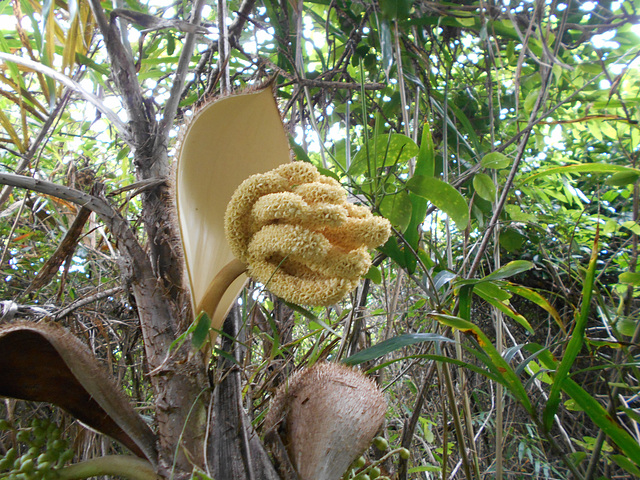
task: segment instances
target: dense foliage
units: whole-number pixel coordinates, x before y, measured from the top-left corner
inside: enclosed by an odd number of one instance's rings
[[[248,325],[247,354],[242,369],[244,405],[259,432],[271,393],[290,371],[323,359],[361,365],[384,389],[389,405],[383,434],[392,446],[408,448],[411,458],[391,456],[380,466],[391,478],[607,478],[640,477],[640,411],[638,407],[638,247],[640,112],[640,3],[636,1],[537,0],[516,2],[392,0],[221,0],[214,8],[201,2],[122,2],[74,1],[1,0],[0,5],[0,171],[49,181],[102,198],[128,221],[151,261],[153,271],[181,319],[176,335],[186,332],[191,322],[172,214],[170,167],[181,127],[211,97],[244,90],[272,78],[294,154],[343,183],[353,199],[392,221],[395,234],[376,254],[372,269],[353,295],[333,307],[308,309],[282,303],[252,284],[241,297]],[[85,341],[109,369],[143,415],[155,419],[159,385],[152,382],[145,334],[139,315],[140,297],[131,287],[118,236],[89,209],[54,196],[6,186],[0,195],[0,215],[3,318],[47,319],[62,324]],[[45,405],[6,400],[0,408],[6,422],[0,436],[0,456],[32,460],[30,436],[54,417],[79,461],[121,449]],[[132,70],[117,69],[103,32],[117,24]],[[383,456],[373,447],[367,461]],[[144,122],[131,114],[144,111]]]

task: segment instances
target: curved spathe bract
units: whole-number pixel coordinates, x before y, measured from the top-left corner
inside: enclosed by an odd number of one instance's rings
[[[224,233],[224,215],[226,207],[236,187],[250,175],[270,170],[290,160],[289,144],[271,88],[264,89],[218,99],[196,113],[183,136],[178,159],[176,181],[178,215],[195,316],[204,309],[212,319],[212,327],[219,329],[230,306],[243,284],[245,278],[239,278],[225,291],[218,308],[214,311],[218,298],[210,292],[214,278],[234,258],[227,244]]]
[[[154,466],[157,462],[156,438],[154,433],[134,410],[120,390],[100,366],[90,351],[76,338],[63,328],[55,325],[25,323],[20,322],[0,327],[0,395],[24,400],[47,402],[59,406],[90,427],[115,439],[127,447],[135,454],[150,461]]]
[[[375,383],[357,370],[336,363],[321,363],[299,371],[277,390],[265,421],[265,428],[268,433],[277,432],[287,449],[288,455],[301,480],[338,480],[352,463],[370,445],[383,422],[387,405],[382,393]]]

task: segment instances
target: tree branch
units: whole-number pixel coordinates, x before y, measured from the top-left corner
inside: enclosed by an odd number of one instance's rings
[[[174,79],[169,98],[165,107],[163,117],[161,121],[156,142],[163,142],[168,138],[168,134],[173,124],[182,94],[182,92],[195,44],[196,32],[191,32],[186,35],[185,41],[176,70],[174,75]],[[195,0],[193,7],[190,23],[196,26],[200,24],[202,9],[204,5],[204,0]]]
[[[120,252],[126,259],[125,272],[132,283],[138,304],[138,309],[141,317],[149,322],[142,321],[143,330],[150,329],[145,336],[148,360],[151,370],[160,366],[164,359],[171,343],[175,339],[174,320],[171,315],[172,310],[163,294],[163,290],[153,272],[147,254],[139,243],[127,221],[104,200],[77,190],[50,182],[20,175],[0,173],[0,184],[22,188],[53,196],[79,205],[95,212],[106,224],[114,236]]]

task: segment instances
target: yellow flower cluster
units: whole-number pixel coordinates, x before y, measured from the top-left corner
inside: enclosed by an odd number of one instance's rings
[[[367,249],[384,245],[390,234],[390,224],[385,218],[373,216],[368,209],[348,202],[346,192],[338,182],[329,177],[321,175],[313,165],[303,162],[292,162],[265,173],[251,176],[237,188],[227,208],[225,218],[225,231],[232,253],[246,265],[251,276],[266,285],[273,293],[290,302],[309,305],[331,305],[355,288],[360,278],[370,268],[370,255]]]

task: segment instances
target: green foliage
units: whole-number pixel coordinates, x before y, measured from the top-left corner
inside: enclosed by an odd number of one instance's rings
[[[19,480],[23,479],[36,480],[46,480],[58,478],[56,471],[72,459],[75,453],[73,449],[70,449],[67,441],[61,437],[61,428],[51,421],[35,418],[27,428],[21,429],[16,432],[16,438],[24,447],[24,453],[20,455],[15,447],[9,448],[0,460],[0,474],[8,480]],[[4,424],[2,430],[11,430],[10,425]]]
[[[634,2],[484,4],[479,2],[349,1],[286,2],[263,0],[247,13],[229,15],[232,22],[249,17],[234,34],[228,59],[219,58],[216,9],[205,7],[203,22],[209,32],[196,38],[196,54],[187,60],[188,82],[178,96],[177,124],[170,136],[208,99],[225,89],[242,90],[272,77],[296,157],[315,163],[345,186],[355,201],[390,219],[395,229],[357,293],[333,309],[286,306],[257,286],[243,297],[248,335],[243,394],[257,428],[283,369],[328,358],[376,371],[389,399],[388,426],[408,425],[421,391],[427,397],[414,427],[424,438],[389,429],[390,443],[412,451],[404,472],[439,479],[462,461],[465,475],[546,476],[584,478],[591,462],[591,476],[638,475],[637,361],[632,348],[638,340],[638,234],[640,116],[637,21]],[[24,294],[71,227],[80,207],[49,196],[13,189],[3,201],[0,212],[2,299],[47,310],[48,316],[72,310],[56,320],[82,334],[115,373],[134,400],[154,414],[134,295],[122,279],[118,238],[93,217],[83,228],[74,248],[48,282]],[[129,221],[142,244],[156,245],[143,201],[155,193],[131,146],[90,103],[41,73],[4,61],[0,76],[1,172],[16,172],[86,191],[102,183],[107,200]],[[114,90],[113,73],[88,2],[19,1],[0,5],[2,16],[22,20],[4,25],[0,37],[0,50],[42,63],[78,80],[123,119],[123,100]],[[145,31],[141,24],[122,22],[148,115],[158,117],[167,104],[187,36],[178,28]],[[169,21],[188,21],[193,4],[128,3],[125,8]],[[35,446],[34,426],[20,435],[26,448],[39,448],[37,456],[18,455],[3,468],[12,475],[38,469],[47,443]],[[191,336],[193,351],[207,346],[208,317],[185,320],[172,352]],[[486,439],[476,457],[464,458],[463,444],[476,445],[474,433]],[[488,446],[500,437],[508,456]],[[244,2],[228,0],[227,11],[238,12]],[[369,465],[351,475],[380,475]],[[112,292],[86,304],[81,301],[106,290]],[[499,424],[495,411],[500,401],[505,420]],[[407,454],[393,458],[399,472]],[[168,163],[153,174],[167,175]]]

